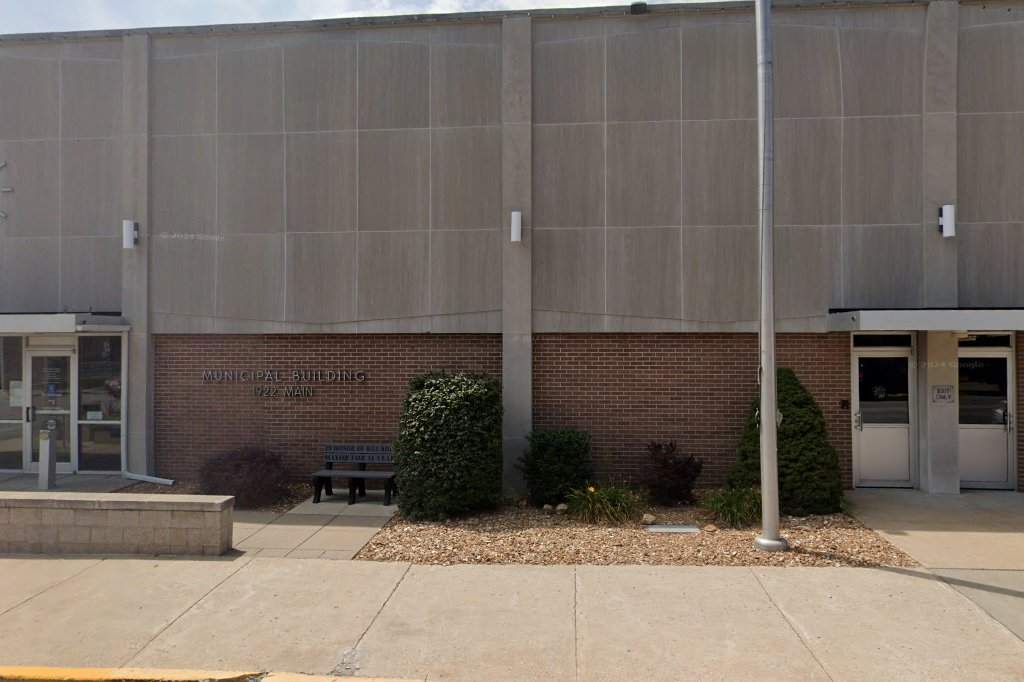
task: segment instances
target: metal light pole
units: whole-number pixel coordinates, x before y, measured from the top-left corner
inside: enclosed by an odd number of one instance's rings
[[[759,166],[760,313],[759,328],[760,432],[760,447],[762,506],[762,533],[754,542],[754,549],[764,551],[781,551],[787,549],[788,543],[779,534],[777,443],[777,386],[775,354],[774,301],[774,274],[773,176],[774,156],[773,72],[771,42],[771,0],[755,0],[756,33],[757,37]]]

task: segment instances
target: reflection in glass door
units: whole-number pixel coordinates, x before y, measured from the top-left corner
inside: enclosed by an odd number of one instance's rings
[[[20,471],[24,469],[24,425],[26,413],[26,404],[24,398],[22,363],[23,341],[21,337],[0,337],[0,471]]]
[[[28,454],[29,470],[38,471],[39,453],[39,434],[43,429],[49,432],[51,447],[55,453],[58,471],[73,471],[71,456],[74,450],[72,422],[72,412],[74,396],[72,382],[72,359],[70,351],[55,351],[35,352],[29,351],[28,374],[27,382],[29,393],[25,439]]]
[[[962,349],[959,361],[958,386],[959,408],[959,467],[961,488],[979,488],[1012,489],[1013,485],[1011,452],[1013,422],[1011,401],[1009,362],[1010,356],[996,351],[988,355],[971,348],[971,355],[962,354],[968,349]]]
[[[859,486],[898,487],[911,487],[913,483],[911,466],[912,440],[911,418],[913,379],[909,355],[894,355],[878,353],[853,356],[855,375],[853,385],[854,413],[855,484]]]

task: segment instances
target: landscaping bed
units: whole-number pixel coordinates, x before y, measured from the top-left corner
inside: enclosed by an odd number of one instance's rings
[[[776,553],[754,551],[753,542],[760,529],[716,528],[711,517],[696,506],[651,508],[658,524],[695,524],[703,530],[696,534],[654,534],[638,523],[615,526],[591,525],[564,515],[549,515],[538,509],[511,506],[497,511],[441,522],[411,522],[397,517],[376,534],[355,558],[360,560],[393,561],[440,565],[465,564],[529,564],[768,566],[882,566],[915,567],[918,563],[851,516],[843,514],[782,518],[782,534],[790,543],[791,551]]]
[[[312,497],[312,486],[308,483],[302,483],[294,482],[285,484],[285,489],[280,499],[272,503],[252,508],[258,511],[270,511],[280,513],[286,512]],[[190,495],[201,494],[199,481],[177,481],[172,485],[164,485],[153,483],[140,482],[117,492],[143,494],[183,494]]]

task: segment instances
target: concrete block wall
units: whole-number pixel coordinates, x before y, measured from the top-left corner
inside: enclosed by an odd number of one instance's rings
[[[740,434],[757,393],[757,336],[752,334],[702,334],[537,334],[534,340],[534,428],[574,426],[591,432],[593,459],[605,477],[632,479],[646,457],[644,448],[649,441],[676,441],[680,450],[705,461],[699,486],[720,486],[735,460]],[[852,487],[851,413],[840,404],[850,398],[849,336],[845,334],[780,334],[777,340],[779,366],[791,367],[815,397],[826,418],[830,441],[838,452],[845,486]]]
[[[232,511],[234,498],[219,496],[63,493],[48,492],[30,493],[2,492],[0,496],[0,553],[69,554],[139,554],[219,556],[232,548]]]
[[[280,454],[294,480],[307,480],[310,473],[323,467],[323,445],[328,442],[393,442],[410,378],[429,371],[469,371],[501,376],[501,335],[161,335],[155,337],[155,402],[154,423],[157,475],[178,479],[195,479],[204,456],[252,444]],[[285,379],[280,382],[212,382],[202,380],[204,370],[281,369]],[[331,383],[323,381],[291,381],[290,374],[294,370],[364,371],[366,380]],[[292,385],[312,386],[312,397],[286,397],[284,387]],[[266,383],[277,388],[275,396],[254,396],[252,387]]]

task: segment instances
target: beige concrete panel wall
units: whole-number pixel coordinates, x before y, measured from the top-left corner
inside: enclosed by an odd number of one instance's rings
[[[153,36],[151,40],[153,63],[164,58],[191,56],[216,53],[217,49],[219,38],[213,35],[167,35],[163,36]]]
[[[391,130],[387,131],[360,131],[359,136],[359,196],[358,200],[359,226],[360,231],[425,229],[429,227],[430,149],[430,132],[425,130]]]
[[[272,46],[265,48],[228,51],[218,53],[217,72],[217,128],[219,133],[255,133],[278,132],[283,130],[283,55],[280,47]]]
[[[57,138],[59,127],[60,97],[60,63],[53,59],[43,59],[0,57],[0,140]]]
[[[217,210],[218,230],[221,235],[275,233],[284,231],[284,135],[221,135],[217,142]]]
[[[428,46],[405,43],[384,43],[362,42],[358,45],[359,54],[358,93],[359,107],[358,118],[361,129],[421,128],[429,126],[429,113],[430,55]]]
[[[208,53],[173,58],[155,59],[151,65],[151,108],[152,130],[154,135],[211,133],[216,131],[217,97],[217,54]]]
[[[430,51],[430,118],[432,125],[440,127],[496,125],[501,123],[501,48],[497,45],[433,45]]]
[[[213,316],[216,310],[215,297],[217,281],[217,238],[194,234],[158,233],[153,240],[151,277],[152,293],[152,308],[154,312],[199,316]]]
[[[683,121],[682,126],[682,226],[753,225],[757,223],[757,132],[756,121],[751,120],[733,121]]]
[[[17,238],[9,237],[0,240],[0,310],[7,312],[41,312],[58,310],[60,278],[59,238]]]
[[[424,257],[430,250],[430,235],[425,231],[364,233],[359,233],[358,256],[358,290],[357,306],[359,320],[369,320],[420,316],[428,310],[430,286],[429,258]]]
[[[121,114],[122,66],[120,61],[94,59],[82,61],[63,60],[61,64],[61,132],[63,137],[110,137],[119,135],[121,131]]]
[[[285,171],[286,183],[286,222],[288,232],[330,232],[353,231],[357,226],[357,132],[326,132],[289,134],[286,139],[287,166]]]
[[[154,136],[150,142],[152,186],[150,192],[150,214],[154,235],[216,235],[217,206],[216,138],[210,135],[191,136]],[[177,277],[188,280],[194,274],[182,269]]]
[[[722,322],[755,321],[758,311],[758,246],[756,226],[717,226],[713,227],[682,227],[682,316],[684,320]]]
[[[430,313],[443,315],[458,313],[482,312],[501,310],[501,254],[502,234],[499,229],[485,230],[434,231],[431,235],[430,254]]]
[[[842,115],[842,89],[844,81],[841,75],[837,30],[829,26],[775,25],[773,31],[773,58],[775,94],[774,110],[776,118],[793,117],[833,117]],[[819,14],[817,12],[804,12],[803,16]],[[776,149],[781,150],[784,145],[777,143]]]
[[[284,126],[287,131],[313,131],[354,130],[357,126],[357,47],[355,41],[322,40],[305,44],[290,45],[284,48]]]
[[[605,313],[605,274],[603,265],[605,257],[605,230],[580,229],[541,230],[536,228],[533,232],[533,300],[535,309],[587,313]]]
[[[960,115],[957,122],[958,198],[958,220],[964,222],[997,222],[1024,221],[1024,151],[1024,113],[1011,114]]]
[[[787,226],[777,225],[775,233],[775,279],[776,317],[781,320],[818,317],[830,308],[841,307],[842,267],[842,228],[838,226],[807,226],[797,225]]]
[[[7,237],[31,237],[56,236],[59,232],[59,203],[53,199],[59,195],[59,143],[54,139],[26,142],[0,142],[0,161],[7,161],[7,166],[0,171],[0,185],[14,188],[13,192],[3,194],[0,200],[0,208],[8,216],[0,225],[0,235]]]
[[[285,320],[307,323],[326,324],[356,320],[357,260],[357,235],[353,233],[335,233],[331,234],[287,234],[287,275]]]
[[[121,311],[121,239],[114,237],[64,238],[61,250],[61,291],[60,308],[71,310],[87,310],[117,312]]]
[[[217,246],[216,314],[221,317],[257,320],[281,320],[284,312],[285,259],[283,235],[259,234],[227,235]]]
[[[751,64],[756,65],[755,34],[752,16],[744,16],[744,21],[735,23],[704,23],[691,20],[684,24],[682,32],[682,118],[692,120],[756,118],[756,70]]]
[[[577,123],[603,121],[605,114],[605,44],[603,38],[550,42],[535,42],[533,49],[533,124],[555,123]]]
[[[775,224],[780,225],[835,225],[841,223],[842,120],[819,118],[815,119],[778,119],[775,124]]]
[[[532,185],[533,189],[533,224],[535,228],[604,226],[605,221],[605,131],[603,125],[566,125],[562,126],[534,126]]]
[[[959,38],[957,109],[962,113],[1017,112],[1024,111],[1024,80],[1021,76],[1024,71],[1024,19],[1018,16],[1012,24],[1007,10],[1015,8],[999,5],[999,15],[987,17],[993,23],[960,27]],[[970,11],[981,11],[972,7]]]
[[[681,170],[680,165],[680,124],[676,122],[608,124],[607,129],[607,226],[672,226],[680,224],[681,216],[680,195]]]
[[[842,57],[842,79],[843,111],[848,116],[869,116],[920,113],[922,104],[924,28],[925,10],[915,9],[892,10],[890,14],[913,13],[919,18],[918,25],[908,30],[854,29],[840,28],[840,50]],[[840,17],[851,16],[856,13],[849,13]]]
[[[921,216],[922,189],[921,178],[921,117],[845,118],[843,136],[843,219],[846,224],[900,224],[919,223]]]
[[[1024,221],[1016,223],[986,224],[982,223],[962,223],[958,224],[959,260],[958,283],[959,287],[960,305],[966,307],[1021,307],[1024,302]]]
[[[65,140],[60,143],[61,150],[60,193],[61,231],[63,236],[119,236],[121,229],[121,164],[122,144],[119,138]]]
[[[857,225],[843,227],[844,308],[905,308],[920,307],[923,302],[923,258],[922,235],[919,226],[875,225]]]
[[[502,167],[501,162],[502,140],[500,127],[445,128],[434,131],[431,136],[430,204],[432,212],[431,223],[432,229],[474,228],[499,228],[502,223]]]
[[[680,228],[675,227],[653,228],[611,228],[607,230],[607,313],[614,315],[675,319],[681,315],[681,247]]]
[[[677,28],[611,36],[607,37],[607,121],[646,121],[679,120],[681,110],[681,87],[680,34]]]

